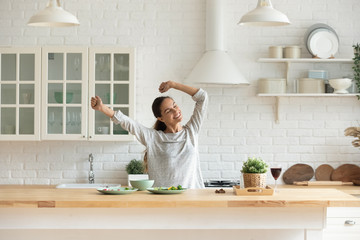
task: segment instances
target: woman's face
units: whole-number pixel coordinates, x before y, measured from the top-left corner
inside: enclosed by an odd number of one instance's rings
[[[167,98],[163,100],[160,107],[161,113],[161,117],[158,117],[159,120],[163,122],[167,125],[175,125],[180,122],[181,122],[183,117],[181,113],[181,111],[177,104],[171,98]]]

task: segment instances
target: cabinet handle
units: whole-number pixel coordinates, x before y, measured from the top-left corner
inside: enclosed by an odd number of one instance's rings
[[[83,135],[82,137],[85,138],[87,136]]]
[[[89,138],[92,138],[92,136],[89,136]]]
[[[357,223],[353,220],[346,220],[345,223],[345,225],[354,225]]]

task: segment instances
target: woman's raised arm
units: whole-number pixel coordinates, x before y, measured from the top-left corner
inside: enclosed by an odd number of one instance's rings
[[[162,82],[159,87],[159,91],[162,93],[166,92],[167,91],[171,88],[184,92],[190,95],[190,96],[194,96],[199,89],[186,85],[176,82],[172,81],[168,81],[166,82]]]

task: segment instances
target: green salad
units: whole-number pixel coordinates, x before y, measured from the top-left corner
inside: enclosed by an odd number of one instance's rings
[[[167,188],[163,187],[154,187],[154,190],[183,190],[182,186],[180,185],[176,186],[178,187],[172,186]]]

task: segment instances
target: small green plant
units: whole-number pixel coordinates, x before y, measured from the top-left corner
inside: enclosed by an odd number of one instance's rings
[[[244,162],[241,172],[244,173],[266,173],[267,171],[268,165],[260,158],[261,157],[257,158],[256,157],[250,158],[250,156],[246,162]]]
[[[352,68],[354,71],[354,80],[355,80],[358,92],[360,92],[360,44],[358,43],[355,45],[353,45],[354,51],[354,56],[353,60],[354,62],[354,66]],[[360,99],[360,95],[357,95],[358,99],[359,101]]]
[[[126,166],[126,170],[128,174],[144,174],[145,168],[144,162],[141,160],[132,159]]]

